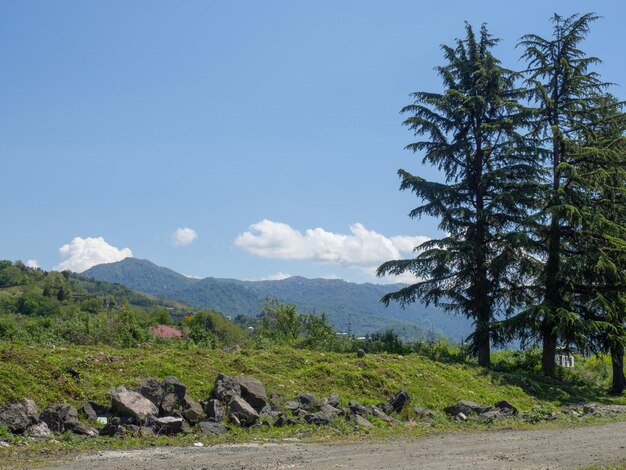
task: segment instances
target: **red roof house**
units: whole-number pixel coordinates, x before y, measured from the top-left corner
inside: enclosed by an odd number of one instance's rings
[[[184,338],[184,333],[176,328],[171,327],[167,325],[157,325],[150,327],[149,331],[156,336],[162,338],[169,338],[180,339]]]

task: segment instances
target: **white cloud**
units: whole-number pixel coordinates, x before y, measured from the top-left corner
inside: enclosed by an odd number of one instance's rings
[[[61,261],[54,269],[59,271],[68,270],[79,273],[84,271],[95,265],[119,261],[127,257],[133,257],[131,250],[128,248],[119,249],[107,243],[102,237],[88,238],[75,237],[70,243],[62,246],[59,250]]]
[[[292,277],[292,276],[293,275],[280,272],[277,273],[263,278],[260,280],[266,280],[270,281],[279,280],[283,280]]]
[[[37,260],[33,259],[28,259],[26,263],[26,266],[32,268],[39,268],[39,266]]]
[[[336,264],[346,267],[357,267],[373,275],[377,266],[386,261],[410,256],[414,248],[430,238],[423,236],[395,236],[390,238],[371,230],[366,229],[362,224],[356,223],[350,226],[350,234],[342,234],[327,231],[321,228],[309,229],[303,233],[286,224],[265,219],[251,226],[249,230],[235,238],[235,245],[258,257],[275,259],[304,260],[328,264]]]
[[[199,237],[196,231],[192,229],[187,227],[182,228],[177,228],[175,232],[172,235],[172,240],[175,246],[188,246]]]

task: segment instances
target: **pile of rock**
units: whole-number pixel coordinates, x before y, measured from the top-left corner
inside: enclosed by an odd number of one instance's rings
[[[492,407],[479,404],[471,401],[461,400],[455,404],[444,408],[444,410],[447,414],[460,421],[465,421],[472,415],[478,416],[483,419],[492,420],[508,418],[518,414],[518,411],[515,407],[505,400],[499,401]]]
[[[415,407],[412,412],[404,413],[411,401],[407,392],[401,389],[387,401],[372,406],[352,400],[342,407],[338,394],[334,393],[320,399],[309,393],[301,393],[286,401],[275,395],[269,396],[263,384],[254,377],[219,374],[207,399],[198,402],[187,393],[187,387],[175,377],[169,376],[160,381],[146,377],[133,391],[120,386],[110,390],[110,405],[104,405],[88,401],[78,410],[68,404],[53,404],[39,413],[34,402],[28,399],[0,408],[0,425],[6,426],[12,433],[35,437],[46,437],[56,433],[70,432],[88,436],[147,436],[199,432],[218,435],[226,433],[231,425],[246,428],[258,426],[284,426],[305,423],[322,426],[329,425],[338,418],[350,420],[357,428],[368,428],[377,420],[393,425],[403,418],[429,419],[435,416],[433,412],[421,407]],[[460,401],[445,408],[445,412],[455,419],[464,421],[472,415],[491,420],[509,417],[518,414],[517,408],[503,400],[490,407],[467,401]],[[106,423],[100,431],[79,421],[79,414],[90,421]]]
[[[64,404],[54,404],[45,408],[40,414],[34,401],[30,399],[24,399],[19,402],[0,408],[0,425],[6,426],[11,433],[33,437],[48,437],[55,433],[63,433],[69,431],[76,434],[91,436],[99,435],[97,430],[80,422],[78,412],[74,407]]]

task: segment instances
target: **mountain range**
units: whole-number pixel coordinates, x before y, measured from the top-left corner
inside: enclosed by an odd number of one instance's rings
[[[471,330],[471,324],[467,319],[445,313],[438,309],[417,303],[403,308],[393,303],[386,307],[379,301],[384,294],[401,289],[404,284],[358,284],[336,279],[310,279],[296,276],[281,280],[265,281],[246,281],[208,277],[203,279],[189,278],[170,269],[158,266],[148,260],[126,258],[119,262],[97,265],[82,273],[84,277],[120,284],[132,289],[165,299],[180,301],[196,307],[215,310],[233,318],[239,315],[256,316],[260,314],[266,298],[274,298],[281,302],[296,304],[299,312],[319,314],[325,313],[330,323],[339,331],[360,335],[389,329],[427,333],[444,336],[457,341],[467,336]]]

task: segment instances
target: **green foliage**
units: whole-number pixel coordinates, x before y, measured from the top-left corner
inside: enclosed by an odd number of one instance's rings
[[[418,254],[414,259],[392,260],[379,267],[377,275],[413,273],[420,281],[384,296],[383,302],[397,301],[404,305],[418,301],[434,304],[448,311],[461,313],[474,321],[475,330],[471,337],[472,349],[483,365],[489,365],[491,336],[489,323],[499,314],[511,312],[521,300],[516,286],[523,285],[535,261],[520,248],[526,240],[520,222],[532,204],[532,181],[537,175],[534,151],[521,134],[527,110],[519,103],[525,93],[516,86],[517,75],[502,67],[491,51],[498,43],[483,25],[477,36],[470,25],[466,25],[466,38],[457,40],[454,47],[442,46],[447,64],[436,68],[443,81],[443,93],[419,92],[413,93],[414,102],[401,110],[410,115],[404,122],[420,139],[406,147],[414,152],[424,152],[423,163],[440,169],[441,181],[428,181],[403,170],[399,171],[402,190],[411,190],[422,204],[409,213],[411,217],[435,216],[439,218],[439,227],[447,236],[428,241],[416,248]]]
[[[121,347],[134,347],[147,342],[163,341],[148,333],[148,327],[155,324],[175,324],[163,302],[129,290],[123,287],[101,282],[90,281],[68,272],[44,272],[39,269],[28,268],[19,262],[0,261],[0,278],[6,287],[0,289],[0,339],[38,344],[106,344]],[[241,329],[220,314],[213,312],[204,313],[211,318],[208,331],[203,332],[203,338],[193,333],[189,341],[211,347],[245,342],[245,334]],[[189,307],[164,302],[166,306],[180,317],[180,312],[188,311]]]

